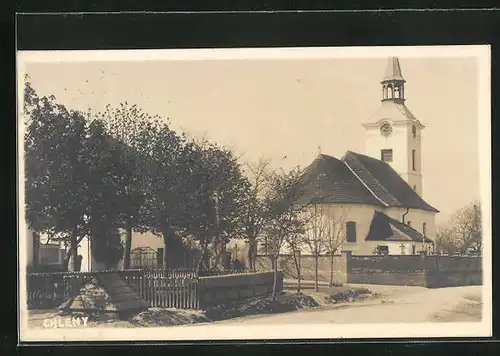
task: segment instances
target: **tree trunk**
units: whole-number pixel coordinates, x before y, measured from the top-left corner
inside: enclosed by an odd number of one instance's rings
[[[255,266],[255,258],[254,251],[255,241],[252,237],[250,240],[249,238],[248,251],[248,259],[249,269],[250,271],[254,271],[256,267]]]
[[[39,235],[38,233],[33,231],[32,235],[33,247],[33,268],[36,269],[39,265],[39,260],[40,242]]]
[[[334,259],[334,254],[332,251],[331,255],[330,264],[330,281],[329,285],[332,286],[333,286],[334,283],[333,278]]]
[[[301,291],[301,273],[300,269],[301,269],[300,261],[301,255],[300,250],[296,251],[294,250],[293,252],[294,262],[297,274],[298,284],[297,289],[297,293],[300,293]]]
[[[75,267],[77,256],[78,243],[77,234],[77,229],[75,228],[72,232],[71,236],[70,245],[70,249],[68,255],[69,255],[68,268],[67,268],[69,272],[71,272],[75,271]]]
[[[131,251],[132,235],[132,227],[128,223],[126,230],[126,234],[124,250],[123,263],[123,269],[126,270],[130,268],[130,255]]]
[[[272,293],[271,300],[274,301],[276,297],[277,279],[277,261],[278,257],[276,256],[277,257],[273,258],[274,263],[273,264],[273,289]]]
[[[314,256],[315,260],[315,289],[317,293],[319,291],[318,276],[318,259],[319,259],[317,254]]]

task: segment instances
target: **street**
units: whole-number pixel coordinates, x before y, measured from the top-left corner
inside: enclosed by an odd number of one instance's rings
[[[245,326],[252,324],[285,324],[330,323],[352,324],[361,323],[397,323],[420,322],[465,322],[469,321],[476,322],[481,320],[481,286],[471,286],[435,289],[429,289],[421,287],[405,287],[397,286],[357,285],[371,290],[379,296],[351,303],[336,305],[327,305],[313,310],[301,310],[288,313],[268,315],[259,315],[216,322],[224,324],[244,322]]]

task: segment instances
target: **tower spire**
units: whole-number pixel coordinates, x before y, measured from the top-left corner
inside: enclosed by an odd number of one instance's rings
[[[390,101],[402,104],[405,100],[404,91],[404,83],[406,82],[402,75],[401,69],[398,57],[389,57],[385,74],[384,78],[381,82],[382,86],[382,101]]]

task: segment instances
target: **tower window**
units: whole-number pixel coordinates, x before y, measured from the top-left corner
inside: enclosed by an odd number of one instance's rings
[[[424,237],[426,236],[426,232],[427,228],[426,224],[424,221],[422,230]]]
[[[385,162],[392,162],[393,160],[393,150],[391,149],[385,149],[381,150],[381,160]]]
[[[346,222],[346,238],[347,242],[355,243],[356,241],[356,222],[352,221],[348,221],[350,222]]]
[[[415,172],[416,170],[416,159],[415,161],[416,155],[416,150],[412,150],[412,168]]]

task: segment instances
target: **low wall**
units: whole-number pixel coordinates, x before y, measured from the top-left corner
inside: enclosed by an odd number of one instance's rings
[[[271,294],[273,290],[274,278],[274,271],[266,271],[264,272],[248,273],[228,275],[201,277],[199,279],[199,300],[201,308],[236,300],[240,300],[258,296],[263,296]],[[279,270],[277,274],[277,284],[276,291],[280,293],[283,289],[283,271]]]
[[[348,275],[347,282],[351,284],[369,284],[392,285],[419,286],[427,286],[426,276],[426,272],[365,272],[363,273],[349,273]]]
[[[338,284],[344,284],[347,282],[346,265],[346,255],[341,255],[327,256],[323,255],[318,257],[318,280],[324,282],[330,282],[333,269],[333,283]],[[284,254],[279,256],[278,263],[278,268],[282,269],[284,274],[284,278],[289,279],[298,279],[297,269],[294,260],[293,255]],[[315,280],[315,261],[314,256],[308,255],[301,255],[299,259],[301,280]],[[259,255],[256,260],[256,268],[258,271],[263,270],[268,270],[272,269],[272,266],[270,257],[266,255]]]
[[[352,256],[350,252],[345,252],[340,256],[320,256],[318,260],[318,280],[324,282],[330,282],[331,271],[333,265],[333,284],[373,284],[419,286],[431,288],[471,285],[482,285],[482,257],[456,256],[395,255],[383,256]],[[278,262],[278,267],[283,270],[284,278],[297,280],[297,269],[292,255],[280,255]],[[301,255],[300,260],[300,272],[302,280],[315,280],[315,266],[314,257],[309,255]],[[267,270],[272,269],[271,260],[268,256],[261,255],[257,257],[256,266],[257,270]]]
[[[372,284],[420,286],[431,288],[471,285],[482,285],[482,258],[463,256],[459,257],[453,256],[437,256],[414,255],[410,256],[349,256],[347,259],[347,283]]]

